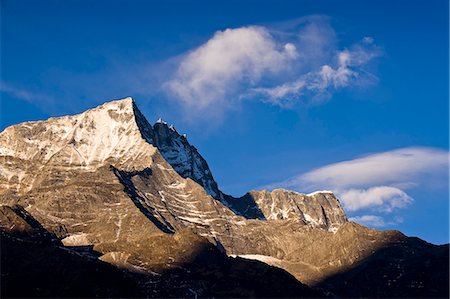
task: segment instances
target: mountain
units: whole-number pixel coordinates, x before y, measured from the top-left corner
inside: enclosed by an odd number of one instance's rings
[[[218,186],[206,161],[199,153],[196,148],[189,143],[185,135],[180,135],[173,125],[169,125],[160,118],[153,126],[155,140],[154,144],[165,159],[181,177],[191,179],[203,187],[206,192],[231,210],[237,215],[250,219],[298,219],[313,226],[325,228],[334,231],[348,220],[337,198],[330,192],[317,192],[307,195],[281,189],[270,192],[264,191],[252,191],[239,198],[228,195],[219,190]]]
[[[448,296],[448,245],[436,246],[414,238],[409,238],[397,231],[381,231],[370,229],[349,221],[337,198],[329,191],[304,194],[281,189],[270,191],[251,191],[239,198],[222,193],[205,160],[185,136],[161,120],[151,126],[131,98],[106,103],[81,114],[19,124],[6,128],[0,135],[0,222],[2,245],[2,296],[66,296],[227,297],[308,297],[341,296],[383,297],[406,296],[437,297]],[[48,282],[55,278],[45,268],[46,264],[54,266],[66,279],[53,288]],[[91,293],[77,293],[77,289],[93,272],[97,273]],[[31,287],[21,289],[14,286],[39,276]],[[23,267],[32,267],[33,273],[23,272]]]
[[[219,199],[221,193],[215,180],[214,179],[205,159],[198,153],[197,149],[188,142],[185,135],[180,135],[173,125],[169,126],[161,118],[154,124],[153,129],[155,133],[155,142],[154,144],[162,155],[178,174],[184,178],[190,178],[202,186],[206,192],[214,198]]]

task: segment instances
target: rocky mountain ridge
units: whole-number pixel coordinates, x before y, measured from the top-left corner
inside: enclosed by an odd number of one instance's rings
[[[422,270],[428,273],[426,266],[438,260],[448,260],[448,250],[422,244],[418,247],[400,232],[372,230],[348,221],[338,199],[330,192],[320,192],[308,195],[280,189],[270,191],[252,191],[237,199],[221,192],[206,162],[196,149],[174,127],[160,121],[151,126],[130,98],[110,102],[77,115],[54,118],[44,121],[24,123],[9,127],[0,133],[0,202],[7,216],[0,218],[3,237],[7,235],[15,240],[17,234],[12,228],[20,222],[11,211],[23,211],[59,242],[59,246],[77,254],[77,250],[84,249],[83,257],[106,263],[146,277],[140,284],[145,290],[152,289],[145,280],[195,264],[195,270],[212,263],[218,267],[208,270],[220,276],[222,267],[232,267],[238,258],[240,266],[255,259],[287,271],[300,281],[312,287],[324,288],[325,292],[344,292],[334,280],[331,286],[324,282],[371,258],[374,252],[391,247],[404,252],[421,248]],[[364,282],[370,286],[379,283],[384,271],[402,276],[404,259],[391,261],[398,266],[394,271],[385,264]],[[219,296],[207,291],[213,288],[191,282],[184,287],[204,296]],[[401,283],[411,293],[418,287],[408,281]],[[297,289],[302,295],[309,294],[309,289],[293,285],[289,290]],[[372,288],[366,286],[360,294],[371,295]],[[443,288],[438,287],[428,294],[442,294]],[[205,250],[214,254],[198,260]],[[388,297],[389,288],[383,280],[382,286]],[[281,291],[276,296],[293,295]],[[435,287],[430,280],[427,290]],[[439,269],[438,275],[449,276]],[[183,277],[189,277],[188,272],[183,272]],[[240,294],[237,288],[233,295]]]
[[[270,192],[265,190],[259,191],[252,191],[241,197],[237,198],[224,193],[220,190],[205,159],[200,154],[195,147],[190,144],[185,135],[180,135],[173,125],[168,126],[161,118],[153,125],[155,145],[166,160],[181,177],[192,179],[204,188],[207,193],[229,208],[236,214],[249,219],[279,219],[298,218],[312,226],[325,228],[334,231],[348,220],[337,198],[330,192],[316,192],[309,195],[281,189]],[[308,214],[309,209],[312,215]],[[313,199],[316,196],[318,200]]]

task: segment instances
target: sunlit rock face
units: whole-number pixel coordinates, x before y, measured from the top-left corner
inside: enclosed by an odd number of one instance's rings
[[[137,110],[131,98],[110,102],[96,108],[77,115],[64,117],[52,118],[46,121],[29,122],[9,127],[0,135],[0,154],[3,159],[10,157],[42,164],[58,165],[64,167],[77,167],[91,170],[102,165],[111,164],[124,169],[130,169],[151,165],[151,156],[156,150],[151,144],[153,137],[151,126],[146,125],[145,120]],[[14,174],[3,169],[2,174],[3,178],[9,180]],[[20,177],[16,178],[20,181]]]
[[[321,191],[308,194],[304,194],[292,191],[281,189],[276,189],[270,192],[265,190],[259,191],[251,191],[240,198],[236,198],[229,196],[224,196],[223,200],[225,204],[238,214],[251,219],[281,220],[300,221],[312,227],[327,230],[334,233],[348,220],[341,206],[339,201],[331,191]]]
[[[421,241],[412,241],[397,231],[378,231],[349,222],[338,200],[332,193],[324,191],[306,194],[280,189],[270,191],[252,191],[237,199],[221,192],[205,160],[186,138],[161,120],[151,126],[130,98],[110,102],[80,114],[21,124],[9,127],[0,133],[0,202],[3,207],[0,211],[0,229],[9,234],[17,234],[13,227],[22,232],[40,230],[33,237],[44,235],[65,248],[91,248],[92,252],[82,253],[93,259],[111,264],[122,269],[147,275],[158,275],[190,265],[208,265],[210,272],[220,276],[226,270],[233,277],[236,263],[248,267],[248,272],[239,273],[245,276],[254,275],[253,284],[272,286],[275,282],[259,276],[259,272],[270,271],[264,268],[254,271],[252,267],[278,267],[287,271],[300,281],[312,285],[319,285],[338,294],[369,296],[375,282],[389,291],[389,283],[378,277],[397,275],[408,279],[391,278],[404,287],[442,290],[428,280],[418,284],[411,283],[418,276],[402,274],[417,257],[406,257],[405,252],[420,252],[421,261],[417,263],[419,272],[448,277],[440,270],[433,272],[425,266],[448,257],[448,248],[437,247]],[[363,292],[353,294],[333,280],[324,281],[369,260],[374,253],[387,248],[395,248],[404,258],[384,257],[390,262],[377,264],[377,269],[362,281]],[[207,294],[204,285],[183,281],[183,285],[187,293],[176,293],[180,296],[190,296],[190,288],[197,294]],[[294,289],[313,296],[308,290],[289,283],[288,293],[274,293],[274,297],[292,295]],[[286,272],[280,272],[276,284],[289,280]],[[32,230],[25,218],[36,222]],[[233,298],[238,293],[219,293]],[[181,276],[190,277],[187,271]],[[259,260],[265,264],[248,261]]]

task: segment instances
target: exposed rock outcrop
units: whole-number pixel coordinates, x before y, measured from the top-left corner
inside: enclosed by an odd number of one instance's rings
[[[183,178],[190,178],[202,186],[208,194],[217,199],[220,199],[220,193],[221,193],[205,159],[198,153],[197,149],[188,142],[185,136],[179,134],[173,125],[169,126],[161,120],[154,124],[153,128],[155,132],[155,145],[166,160]]]

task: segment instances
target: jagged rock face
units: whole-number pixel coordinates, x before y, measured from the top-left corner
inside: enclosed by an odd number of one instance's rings
[[[150,126],[131,98],[105,104],[77,115],[50,119],[46,121],[25,123],[10,127],[0,133],[0,203],[21,208],[0,210],[0,229],[10,227],[2,224],[16,221],[23,231],[29,229],[17,215],[27,213],[66,246],[90,246],[100,254],[99,260],[136,272],[166,271],[190,262],[200,249],[212,246],[225,254],[260,259],[287,270],[301,281],[316,285],[323,278],[348,268],[370,255],[372,251],[394,244],[403,244],[405,237],[401,234],[371,230],[348,221],[338,201],[333,194],[322,192],[307,195],[279,189],[272,191],[252,191],[238,199],[224,194],[219,190],[206,162],[194,147],[174,129],[161,122]]]
[[[230,253],[244,254],[252,247],[253,232],[264,226],[267,231],[258,244],[262,254],[279,255],[284,251],[281,245],[271,243],[278,231],[272,228],[283,224],[269,224],[265,222],[245,220],[245,212],[236,214],[220,201],[208,196],[205,180],[212,182],[216,193],[220,193],[204,160],[192,146],[172,128],[168,128],[163,122],[151,127],[130,98],[108,103],[78,115],[51,119],[41,122],[26,123],[7,128],[1,135],[0,160],[4,166],[0,170],[0,183],[3,187],[0,196],[3,204],[21,204],[50,231],[60,236],[64,244],[70,246],[94,244],[106,254],[115,248],[103,244],[134,241],[177,232],[187,227]],[[301,221],[293,221],[291,225],[300,228],[306,224],[313,224],[323,218],[334,220],[331,216],[309,212],[316,218],[306,219],[303,214],[298,214]],[[287,203],[297,206],[303,198],[299,197]],[[259,200],[266,213],[264,200]],[[283,202],[279,200],[280,209],[284,209]],[[282,219],[272,216],[268,215],[267,219]],[[188,159],[177,160],[178,155]],[[159,150],[165,154],[165,159],[160,155]],[[196,172],[204,175],[195,177]]]
[[[199,153],[187,140],[185,136],[179,134],[173,125],[169,126],[160,119],[153,125],[155,145],[166,160],[183,178],[190,178],[202,186],[209,195],[219,200],[236,214],[249,219],[266,219],[270,220],[298,218],[307,224],[332,231],[336,231],[339,227],[347,221],[346,215],[336,197],[330,192],[318,192],[309,196],[307,195],[281,189],[270,192],[266,191],[252,191],[239,198],[235,198],[220,191],[214,179],[206,161]]]
[[[219,202],[206,194],[204,189],[192,180],[180,177],[152,145],[154,141],[154,131],[130,99],[108,103],[78,115],[51,119],[47,121],[22,124],[8,128],[0,134],[1,147],[0,198],[2,204],[20,204],[50,231],[58,235],[66,246],[80,246],[93,245],[111,261],[111,256],[128,256],[124,252],[131,251],[124,245],[158,239],[167,246],[172,243],[175,249],[182,245],[173,234],[188,227],[214,241],[216,233],[224,232],[226,217],[237,217]],[[135,252],[130,258],[138,268],[143,264],[155,263],[164,264],[170,260],[168,256],[146,257]]]
[[[348,220],[337,198],[330,192],[318,192],[307,195],[291,191],[280,189],[276,189],[271,192],[265,191],[251,191],[248,195],[252,198],[263,215],[265,219],[271,220],[280,219],[292,219],[296,218],[315,227],[322,228],[334,232]]]
[[[217,199],[220,199],[220,192],[206,161],[198,152],[194,146],[190,145],[185,136],[180,135],[172,124],[169,128],[166,123],[161,120],[154,124],[153,128],[155,132],[155,145],[166,160],[183,178],[190,178],[192,179],[203,187],[207,193]]]
[[[46,121],[26,123],[10,127],[0,134],[0,187],[0,197],[2,204],[20,204],[50,231],[58,235],[66,245],[76,245],[99,244],[123,239],[130,241],[142,238],[142,235],[158,235],[165,234],[153,226],[151,221],[131,202],[121,183],[111,170],[111,166],[127,171],[143,170],[153,165],[153,155],[159,155],[156,148],[150,144],[153,132],[133,103],[131,98],[123,100],[111,102],[77,115],[50,119]]]

